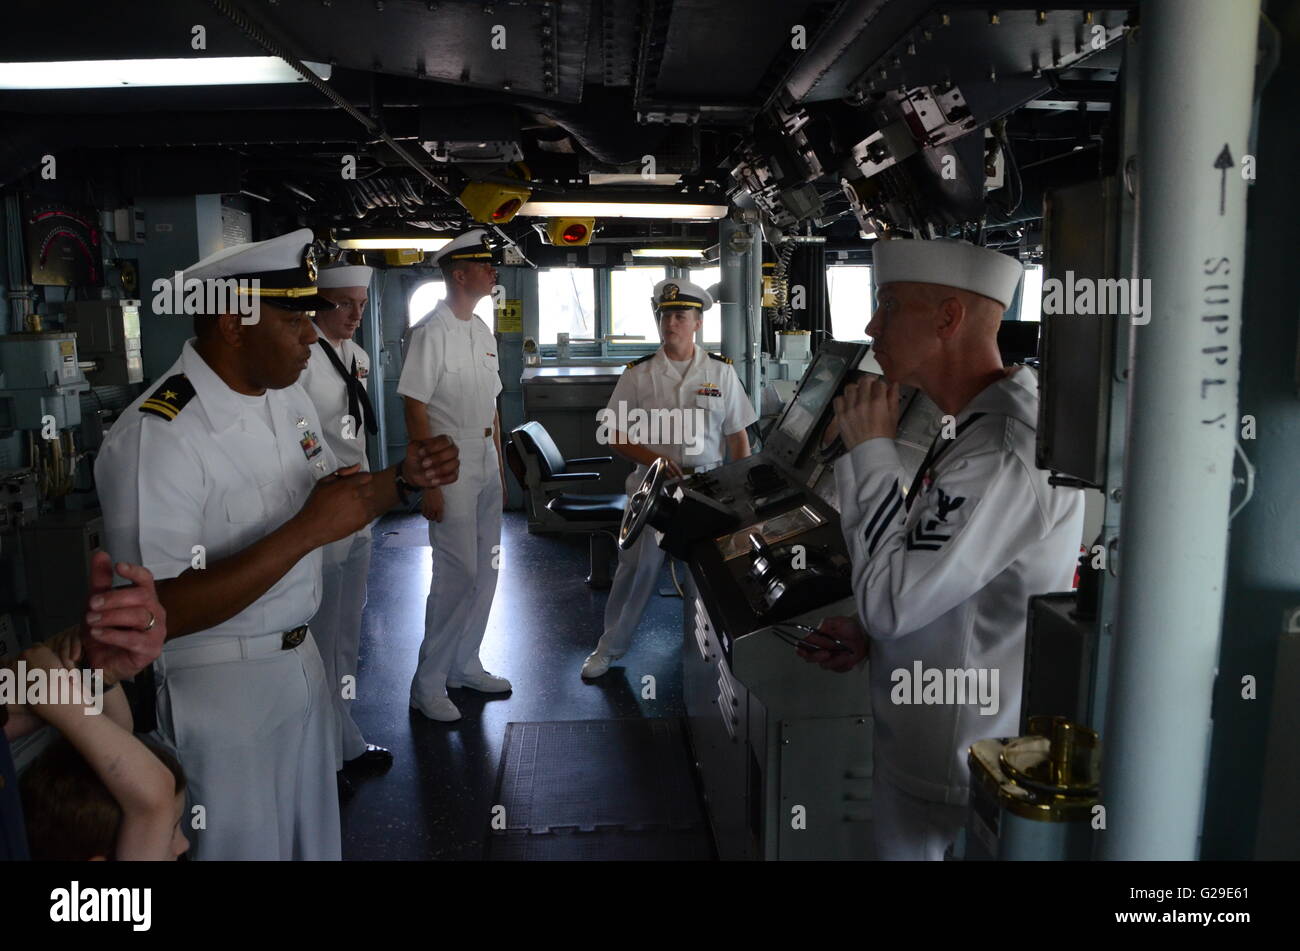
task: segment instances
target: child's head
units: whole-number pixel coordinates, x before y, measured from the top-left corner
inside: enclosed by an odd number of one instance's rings
[[[84,758],[65,738],[59,737],[26,769],[21,778],[22,803],[31,859],[39,861],[79,861],[113,859],[116,854],[116,843],[123,817],[122,809]],[[183,770],[174,755],[150,739],[137,737],[169,770],[175,779],[176,819],[171,845],[175,858],[187,851],[189,844],[179,826],[185,802],[186,781]]]

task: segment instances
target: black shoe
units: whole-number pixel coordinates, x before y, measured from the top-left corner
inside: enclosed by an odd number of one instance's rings
[[[388,749],[372,744],[367,744],[365,752],[355,758],[345,761],[343,769],[349,773],[372,773],[383,772],[390,768],[393,762],[393,753]]]

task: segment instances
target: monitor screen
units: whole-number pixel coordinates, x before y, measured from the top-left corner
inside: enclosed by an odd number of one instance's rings
[[[832,353],[823,348],[805,375],[804,382],[781,423],[779,431],[796,442],[802,442],[808,435],[810,429],[821,417],[823,412],[835,394],[838,381],[842,378],[846,367],[846,358]]]

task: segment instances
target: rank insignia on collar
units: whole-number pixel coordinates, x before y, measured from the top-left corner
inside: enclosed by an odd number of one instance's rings
[[[304,434],[300,441],[301,446],[308,461],[321,453],[323,448],[316,434],[308,430]]]

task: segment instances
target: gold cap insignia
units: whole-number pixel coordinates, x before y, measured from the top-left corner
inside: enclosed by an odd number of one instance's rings
[[[308,282],[312,284],[316,283],[318,274],[316,248],[314,244],[309,244],[304,252],[303,265],[307,274]]]

